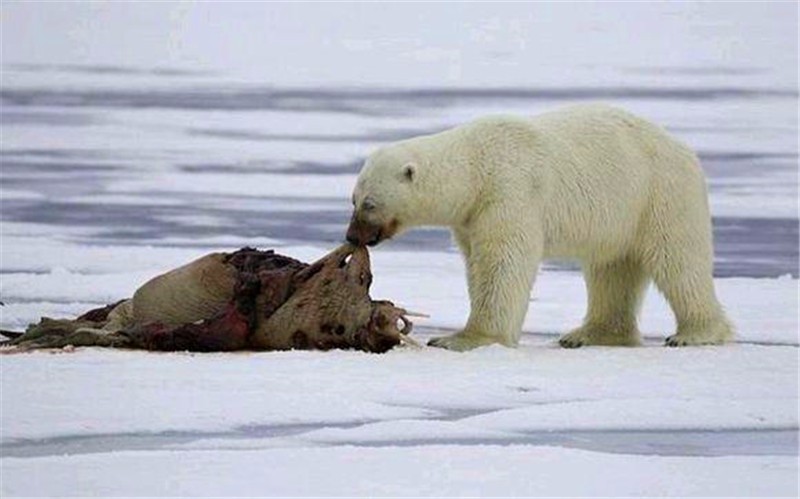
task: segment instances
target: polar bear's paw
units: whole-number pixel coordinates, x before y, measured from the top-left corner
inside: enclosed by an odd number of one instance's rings
[[[500,342],[493,338],[486,336],[470,334],[466,334],[462,332],[447,336],[433,338],[427,343],[430,346],[456,351],[467,351],[476,348]]]
[[[566,348],[578,348],[590,344],[588,340],[587,335],[583,331],[577,330],[563,336],[558,340],[561,347]]]
[[[672,347],[697,346],[708,345],[719,345],[725,343],[727,339],[716,337],[711,337],[703,335],[679,334],[681,333],[668,336],[665,341],[665,346]]]
[[[725,317],[709,322],[701,326],[684,328],[677,333],[668,337],[665,342],[665,346],[674,347],[712,345],[719,345],[733,340],[735,335],[732,327]]]
[[[666,338],[665,342],[665,346],[674,347],[688,346],[692,345],[696,345],[701,344],[696,342],[696,339],[693,339],[684,335],[675,334]]]
[[[617,331],[611,328],[607,329],[598,327],[591,327],[583,326],[563,336],[559,340],[559,345],[564,348],[578,348],[584,346],[594,345],[611,346],[636,346],[640,345],[639,334],[636,330]]]

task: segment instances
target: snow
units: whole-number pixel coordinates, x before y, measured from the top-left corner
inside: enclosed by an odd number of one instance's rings
[[[459,421],[468,427],[504,430],[621,429],[781,429],[797,427],[796,348],[753,345],[675,351],[654,345],[637,350],[601,348],[567,352],[555,347],[551,338],[530,338],[516,351],[494,346],[464,355],[433,349],[402,349],[380,357],[351,352],[299,352],[231,355],[145,354],[138,352],[81,351],[78,355],[31,354],[4,357],[3,396],[25,402],[3,407],[3,437],[12,439],[129,432],[216,431],[252,425],[371,422],[392,419],[445,417],[449,411],[462,411]],[[91,381],[93,404],[82,404],[85,393],[77,388],[86,383],[87,369],[103,373]],[[403,428],[382,431],[386,440],[402,439]],[[363,437],[362,428],[340,431],[355,439]],[[469,411],[489,411],[490,415],[469,417]],[[426,433],[443,436],[435,425]]]
[[[9,493],[22,492],[37,495],[113,495],[122,490],[131,495],[158,496],[328,496],[334,493],[343,496],[551,496],[651,496],[655,491],[664,496],[707,496],[711,492],[723,496],[752,496],[761,497],[783,495],[795,487],[796,459],[789,457],[736,457],[702,458],[613,455],[549,447],[507,446],[435,446],[419,448],[371,448],[343,447],[321,448],[179,452],[168,451],[130,452],[45,458],[32,460],[8,459],[6,473],[12,477],[31,472],[31,463],[46,471],[48,478],[10,488]],[[87,470],[86,474],[76,475],[74,470]]]
[[[264,195],[264,186],[269,186],[274,193],[290,193],[294,197],[318,198],[322,191],[327,195],[339,198],[349,198],[357,175],[328,175],[310,179],[297,175],[283,175],[255,174],[249,175],[248,182],[244,184],[241,179],[222,174],[174,174],[166,175],[135,181],[120,181],[109,186],[109,192],[133,193],[144,190],[158,194],[174,192],[179,185],[181,192],[190,193],[195,195],[202,194],[234,195],[243,197]]]
[[[738,331],[735,344],[670,350],[661,343],[676,328],[669,308],[656,289],[650,289],[641,313],[642,347],[561,349],[555,340],[581,322],[587,294],[579,272],[549,262],[539,273],[518,350],[492,346],[465,353],[401,347],[382,355],[343,351],[194,354],[85,349],[0,356],[0,495],[495,496],[509,495],[626,496],[798,496],[798,238],[797,5],[788,3],[581,3],[404,5],[392,4],[47,3],[3,2],[0,202],[0,328],[19,330],[43,316],[68,317],[128,296],[147,279],[210,252],[259,245],[311,262],[340,244],[350,211],[350,190],[365,155],[383,143],[440,130],[492,112],[531,115],[574,102],[603,99],[659,123],[700,152],[716,226],[717,265],[730,277],[715,279],[717,292]],[[421,341],[461,328],[470,310],[461,257],[439,232],[415,231],[372,250],[373,295],[431,315],[416,322],[414,335]]]
[[[652,291],[642,313],[645,346],[634,349],[605,348],[561,349],[554,343],[558,334],[579,323],[585,303],[579,274],[544,270],[539,277],[520,349],[488,347],[462,354],[435,349],[398,348],[383,355],[339,351],[217,354],[155,353],[85,349],[59,355],[43,352],[0,357],[2,372],[3,495],[208,494],[351,495],[455,495],[483,490],[491,494],[624,494],[656,491],[660,494],[780,494],[795,489],[798,388],[797,283],[795,279],[718,279],[718,290],[740,332],[737,345],[671,350],[660,345],[672,326],[667,306]],[[93,254],[107,249],[62,245],[82,274],[60,266],[46,273],[5,274],[0,292],[9,302],[3,309],[2,325],[18,327],[43,315],[62,316],[126,296],[125,290],[165,267],[164,261],[195,255],[197,249],[114,247],[115,256],[142,270],[121,273]],[[373,250],[374,297],[389,297],[406,306],[433,314],[415,335],[423,341],[463,322],[469,310],[458,254],[385,251]],[[703,449],[703,435],[725,434],[729,440],[745,442],[750,431],[758,441],[775,431],[783,445],[767,444],[767,452],[752,455],[744,443],[731,454]],[[285,247],[286,252],[309,260],[322,255],[320,248]],[[640,451],[635,443],[664,439],[657,432],[669,432],[671,440],[650,451]],[[618,433],[616,447],[594,440],[608,432]],[[48,480],[30,481],[31,475],[47,468]],[[609,482],[602,470],[630,478]],[[318,479],[306,480],[310,468],[324,470]],[[5,265],[25,266],[21,252]],[[572,468],[581,474],[580,480],[570,479]],[[444,466],[446,479],[434,471]],[[733,478],[746,471],[750,479]],[[258,462],[263,472],[251,473]],[[667,478],[688,475],[692,480]]]
[[[0,310],[4,327],[20,328],[44,315],[58,315],[47,307],[47,303],[60,307],[72,301],[100,305],[130,297],[137,287],[152,277],[195,259],[211,251],[230,251],[249,241],[235,239],[229,245],[217,244],[217,238],[205,239],[201,247],[121,246],[84,246],[67,242],[49,241],[46,247],[36,244],[40,239],[8,235],[4,239],[3,267],[5,272],[0,283],[0,294],[8,303]],[[458,329],[465,321],[469,311],[469,303],[461,256],[455,252],[388,251],[378,247],[372,254],[374,280],[371,294],[378,298],[388,298],[409,309],[431,315],[431,320],[420,319],[419,325],[431,328]],[[774,279],[729,278],[717,280],[717,290],[737,328],[738,339],[742,342],[799,345],[797,306],[799,293],[797,280],[787,277]],[[586,292],[582,278],[578,273],[544,270],[538,276],[523,330],[536,334],[554,336],[580,324],[586,305]],[[662,339],[676,327],[669,307],[656,289],[650,287],[640,317],[640,327],[647,340]],[[306,261],[314,261],[329,250],[310,246],[280,245],[279,251]],[[38,302],[37,307],[30,307],[32,301]]]
[[[2,50],[3,59],[9,63],[53,65],[89,64],[97,86],[128,81],[140,86],[186,81],[196,84],[208,81],[274,81],[312,86],[318,83],[405,86],[470,84],[504,86],[535,80],[545,82],[582,81],[589,75],[598,85],[619,86],[618,68],[637,81],[663,85],[664,74],[674,74],[673,84],[703,76],[713,85],[728,84],[733,76],[752,84],[775,86],[776,77],[795,78],[796,48],[786,44],[796,32],[796,6],[786,3],[720,5],[711,3],[634,5],[613,9],[601,3],[588,3],[579,9],[569,4],[543,3],[496,6],[487,4],[433,5],[421,9],[400,5],[366,4],[348,8],[333,4],[316,5],[272,4],[267,6],[244,3],[234,5],[162,3],[151,5],[129,4],[119,7],[91,4],[56,4],[44,10],[20,1],[4,6],[4,36],[18,43]],[[35,85],[54,68],[39,66],[40,73],[30,75]],[[174,69],[176,74],[164,74],[163,69]],[[72,82],[64,76],[64,86]]]
[[[3,495],[20,493],[40,495],[189,494],[349,495],[358,493],[413,495],[467,493],[479,478],[488,493],[619,494],[658,490],[659,494],[780,494],[793,490],[797,469],[796,457],[774,449],[766,455],[695,456],[692,449],[702,444],[692,432],[725,433],[734,442],[744,430],[788,430],[784,440],[797,432],[797,347],[746,345],[675,350],[654,346],[638,349],[592,348],[567,352],[546,341],[527,339],[518,351],[494,346],[463,354],[431,349],[399,349],[380,356],[351,352],[296,352],[197,355],[88,350],[70,354],[37,353],[2,357],[3,479]],[[621,455],[559,448],[546,439],[552,432],[640,432],[644,440],[652,430],[668,430],[685,449],[676,456],[622,450]],[[623,482],[602,481],[601,469],[628,476]],[[30,475],[47,468],[47,480],[31,481]],[[307,480],[309,468],[322,470],[319,479]],[[24,456],[25,449],[40,449],[45,455]],[[263,472],[250,473],[257,461]],[[436,477],[443,466],[447,479]],[[579,481],[567,470],[580,472]]]

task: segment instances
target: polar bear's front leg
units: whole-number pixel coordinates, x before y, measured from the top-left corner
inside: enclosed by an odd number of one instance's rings
[[[471,304],[471,312],[465,328],[454,335],[432,339],[428,345],[459,351],[469,350],[481,346],[497,343],[511,347],[517,346],[523,321],[529,305],[530,293],[542,253],[542,240],[537,230],[513,228],[506,233],[506,237],[494,237],[473,238],[467,243],[460,242],[460,246],[468,245],[470,251],[464,251],[467,269],[468,284]]]

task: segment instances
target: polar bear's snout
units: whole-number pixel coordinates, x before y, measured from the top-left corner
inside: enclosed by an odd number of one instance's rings
[[[372,223],[363,219],[354,213],[347,231],[346,238],[349,243],[361,246],[373,246],[390,236],[381,224]]]
[[[391,238],[398,231],[399,225],[397,220],[393,219],[386,224],[382,224],[367,220],[356,211],[353,214],[346,234],[346,238],[349,243],[359,246],[374,246],[383,240]]]
[[[367,222],[361,219],[354,213],[352,217],[346,234],[346,238],[349,243],[359,246],[369,245],[373,246],[379,242],[381,237],[381,226]]]

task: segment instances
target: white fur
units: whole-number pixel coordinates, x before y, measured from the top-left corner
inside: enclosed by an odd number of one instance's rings
[[[677,332],[666,341],[671,345],[717,344],[732,339],[732,330],[715,295],[712,277],[713,255],[711,225],[704,177],[693,152],[655,125],[619,109],[598,104],[574,106],[528,119],[504,116],[484,118],[444,132],[399,142],[378,150],[367,160],[354,191],[355,217],[378,225],[394,221],[399,231],[418,225],[450,226],[466,261],[471,307],[470,319],[460,333],[433,341],[438,346],[461,350],[495,342],[514,347],[518,341],[537,269],[542,259],[554,257],[578,260],[583,266],[590,303],[583,325],[560,339],[562,346],[601,345],[636,345],[640,341],[635,319],[648,281],[652,279],[671,305],[677,320]]]

